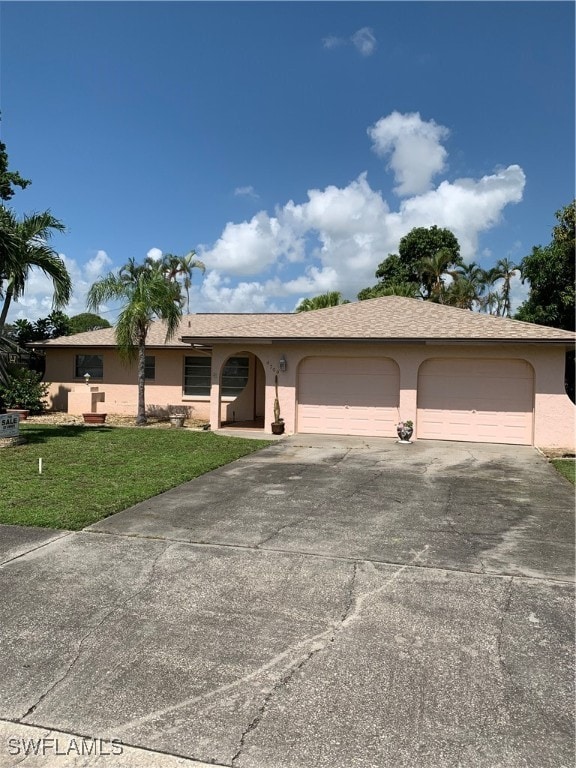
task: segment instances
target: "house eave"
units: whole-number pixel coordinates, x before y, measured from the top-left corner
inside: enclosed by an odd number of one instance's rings
[[[192,345],[212,346],[216,344],[255,344],[259,345],[309,343],[320,343],[324,344],[341,343],[380,343],[385,344],[436,345],[455,345],[534,344],[558,345],[570,348],[574,346],[574,342],[566,339],[532,338],[464,338],[460,339],[435,337],[405,337],[401,338],[385,337],[290,337],[286,336],[270,337],[203,337],[183,336],[180,340],[183,344]]]

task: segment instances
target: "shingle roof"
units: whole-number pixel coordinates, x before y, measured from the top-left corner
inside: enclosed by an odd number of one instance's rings
[[[309,312],[284,314],[277,313],[235,314],[197,314],[184,316],[172,341],[165,343],[165,324],[156,321],[148,332],[147,347],[188,347],[190,343],[216,343],[220,341],[249,340],[394,340],[497,341],[574,343],[576,336],[573,332],[493,316],[404,297],[388,296]],[[114,329],[101,329],[46,341],[41,346],[52,347],[73,346],[94,347],[115,345]]]

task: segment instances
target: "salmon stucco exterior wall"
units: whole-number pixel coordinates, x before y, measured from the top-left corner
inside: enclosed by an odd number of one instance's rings
[[[146,381],[146,407],[171,405],[191,407],[192,418],[208,421],[210,410],[210,397],[192,398],[183,396],[183,373],[184,357],[195,353],[171,349],[149,349],[148,354],[155,357],[156,374],[154,381]],[[103,355],[104,375],[102,379],[93,378],[90,383],[90,387],[98,387],[99,392],[104,393],[104,399],[97,404],[97,411],[125,415],[135,415],[137,410],[137,373],[135,364],[126,365],[122,362],[113,348],[87,348],[80,351],[84,355]],[[63,348],[49,349],[46,360],[46,370],[44,378],[49,384],[48,400],[51,409],[79,413],[83,412],[69,407],[75,401],[68,394],[84,385],[83,379],[75,378],[75,357],[78,350]]]
[[[415,439],[418,435],[419,376],[426,361],[443,360],[449,372],[451,360],[503,361],[524,361],[533,372],[532,441],[539,448],[575,451],[575,406],[566,395],[564,387],[565,346],[533,343],[452,343],[434,342],[392,343],[369,341],[324,342],[318,341],[294,342],[287,340],[264,344],[214,343],[212,352],[210,395],[194,398],[183,396],[184,357],[210,353],[189,348],[151,348],[146,351],[156,359],[156,378],[146,384],[146,405],[186,405],[192,407],[192,417],[210,422],[212,429],[218,429],[225,422],[251,420],[264,416],[264,431],[270,434],[274,417],[275,381],[277,375],[281,413],[288,435],[298,431],[298,376],[304,361],[311,358],[384,358],[394,362],[399,372],[398,408],[394,416],[397,421],[411,419],[415,425]],[[137,412],[136,366],[126,366],[120,361],[114,348],[84,348],[81,353],[103,355],[104,375],[102,380],[93,379],[90,384],[104,394],[104,400],[97,403],[97,411],[133,415]],[[57,410],[67,410],[74,401],[68,393],[83,386],[83,381],[74,377],[75,355],[79,349],[54,347],[48,350],[45,380],[50,382],[50,406]],[[245,390],[236,398],[219,397],[222,370],[229,356],[246,356],[250,358],[249,380]],[[287,361],[286,371],[280,371],[280,357]],[[391,424],[389,437],[394,437],[395,433]]]
[[[357,357],[384,357],[396,361],[400,371],[400,383],[398,421],[411,419],[415,424],[417,434],[418,375],[424,361],[436,359],[500,360],[504,361],[515,360],[526,361],[534,370],[533,444],[541,448],[571,451],[575,450],[575,430],[576,408],[566,394],[564,386],[565,348],[530,344],[420,344],[305,343],[301,344],[285,342],[277,345],[246,345],[245,349],[255,355],[262,363],[266,377],[265,431],[270,432],[275,394],[275,376],[278,372],[278,389],[281,411],[288,435],[297,431],[298,371],[303,360],[313,356],[346,358]],[[218,403],[219,371],[229,355],[237,353],[238,348],[232,345],[214,347],[212,374],[212,390],[211,425],[214,430],[220,426]],[[279,372],[279,360],[283,355],[287,362],[287,372]]]

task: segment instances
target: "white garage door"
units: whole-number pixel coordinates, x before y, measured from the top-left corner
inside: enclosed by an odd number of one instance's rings
[[[340,358],[318,357],[305,359],[299,368],[297,428],[300,433],[308,433],[381,436],[396,436],[395,424],[398,420],[399,388],[399,371],[396,362],[385,358]]]
[[[422,438],[477,442],[487,442],[532,445],[533,439],[533,371],[530,365],[522,360],[437,359],[425,361],[419,369],[418,387],[417,437]]]

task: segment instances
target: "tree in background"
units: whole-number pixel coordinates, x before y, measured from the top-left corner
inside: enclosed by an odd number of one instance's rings
[[[295,311],[297,313],[316,310],[340,305],[349,303],[349,301],[342,298],[341,292],[333,291],[310,298],[306,298],[301,301],[296,308]]]
[[[377,267],[376,276],[380,281],[375,285],[361,290],[358,294],[358,301],[389,295],[396,295],[427,300],[469,310],[481,311],[500,316],[509,316],[511,303],[511,280],[519,268],[507,258],[500,259],[494,267],[485,270],[475,263],[465,264],[461,257],[457,239],[450,230],[433,226],[428,229],[419,227],[412,230],[400,241],[398,254],[391,254]]]
[[[160,262],[169,280],[178,280],[182,279],[182,284],[186,294],[186,312],[189,313],[189,292],[192,282],[192,269],[200,269],[204,274],[205,268],[204,263],[196,258],[196,252],[192,250],[185,256],[181,257],[168,253],[163,255]]]
[[[8,155],[6,149],[6,145],[0,141],[0,199],[4,201],[10,200],[15,193],[14,186],[24,189],[32,182],[21,177],[17,171],[9,171],[8,166]]]
[[[380,263],[376,271],[376,277],[380,280],[376,285],[359,292],[358,299],[363,300],[384,295],[398,295],[414,297],[443,302],[444,298],[444,283],[449,271],[463,264],[460,254],[460,247],[457,239],[451,230],[434,226],[427,228],[421,227],[413,229],[400,240],[398,254],[390,254],[386,260]]]
[[[148,259],[140,266],[131,258],[128,263],[121,268],[118,274],[110,273],[93,284],[88,292],[87,305],[90,310],[97,311],[100,304],[106,301],[119,301],[123,303],[123,307],[119,315],[115,329],[116,341],[120,356],[127,361],[137,359],[138,403],[136,425],[146,424],[145,393],[145,366],[146,340],[150,326],[155,319],[163,320],[166,324],[166,341],[170,340],[177,330],[182,313],[182,302],[181,287],[178,282],[167,277],[161,261],[157,262]]]
[[[515,274],[519,271],[519,267],[507,258],[500,258],[496,264],[495,269],[496,279],[502,279],[503,283],[500,295],[501,299],[501,312],[497,313],[506,317],[510,317],[511,307],[511,301],[510,297],[511,289],[511,281]]]
[[[453,269],[448,272],[453,281],[444,291],[443,303],[457,307],[471,310],[484,308],[484,294],[487,284],[488,277],[486,271],[474,262],[468,264],[462,264]]]
[[[106,319],[94,313],[84,312],[69,318],[69,331],[68,335],[85,332],[98,330],[112,327],[110,322]]]
[[[575,275],[575,232],[576,200],[556,212],[557,224],[553,229],[551,242],[545,246],[535,246],[530,254],[523,259],[520,265],[522,281],[531,284],[528,298],[518,309],[515,318],[520,320],[568,330],[575,330],[575,302],[576,298]]]
[[[9,328],[9,335],[21,346],[34,342],[66,336],[78,333],[112,327],[109,321],[93,313],[83,313],[70,317],[60,311],[55,310],[45,318],[39,318],[34,322],[24,319],[18,319],[10,327],[5,326],[5,332]]]

